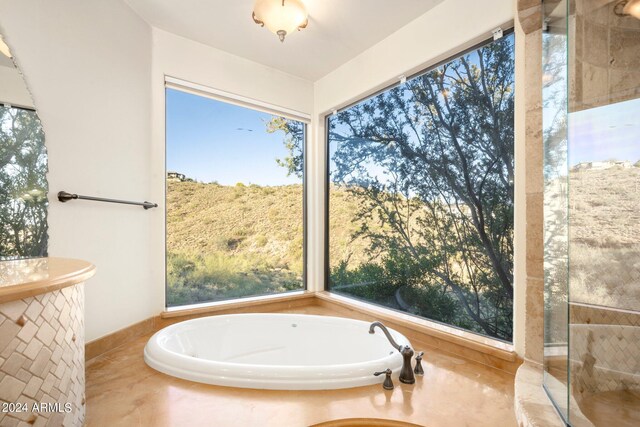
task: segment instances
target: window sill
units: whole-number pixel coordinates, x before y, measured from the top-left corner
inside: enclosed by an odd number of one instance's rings
[[[278,309],[274,305],[288,304],[295,301],[302,300],[302,302],[310,303],[316,294],[308,291],[294,291],[284,293],[243,298],[214,302],[173,307],[169,307],[165,311],[161,313],[161,318],[171,318],[198,315],[212,313],[217,313],[222,311],[237,312],[240,310],[248,308],[247,313],[260,306],[268,306],[269,309]]]
[[[323,301],[375,317],[381,320],[390,322],[419,334],[423,334],[436,339],[492,356],[505,361],[519,364],[519,359],[512,344],[486,337],[445,325],[364,302],[325,291],[314,294],[321,301]]]

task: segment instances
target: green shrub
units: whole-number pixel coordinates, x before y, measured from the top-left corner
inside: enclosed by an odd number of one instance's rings
[[[248,296],[284,292],[302,288],[302,281],[294,272],[275,268],[263,258],[256,256],[233,255],[217,252],[205,255],[193,253],[171,253],[167,254],[167,306],[173,306]]]

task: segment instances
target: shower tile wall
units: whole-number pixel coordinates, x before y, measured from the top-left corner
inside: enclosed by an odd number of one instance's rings
[[[640,97],[640,20],[630,17],[619,17],[613,12],[619,0],[570,0],[570,50],[569,54],[570,70],[570,111],[577,111]]]
[[[571,358],[573,362],[572,382],[574,395],[580,403],[581,398],[594,393],[621,390],[640,389],[640,313],[617,311],[607,308],[575,305],[571,306]]]

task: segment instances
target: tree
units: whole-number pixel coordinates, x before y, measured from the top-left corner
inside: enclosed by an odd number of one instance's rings
[[[439,286],[458,301],[460,324],[471,323],[475,329],[495,337],[510,340],[512,335],[513,265],[514,95],[513,37],[509,36],[452,61],[340,113],[330,120],[329,139],[336,147],[332,160],[335,167],[331,178],[335,184],[346,186],[365,201],[354,219],[361,224],[359,234],[371,239],[371,248],[382,254],[399,253],[413,264],[411,280],[426,287]],[[373,221],[383,226],[374,231],[370,225]]]
[[[567,36],[562,32],[554,32],[552,27],[542,36],[543,58],[543,108],[544,112],[543,125],[544,155],[544,243],[545,277],[544,295],[545,309],[545,344],[566,345],[568,338],[567,324],[568,266],[568,183],[569,179],[568,150],[568,123]]]
[[[274,116],[270,121],[266,123],[266,129],[267,133],[283,132],[283,141],[285,148],[289,151],[289,155],[282,159],[276,159],[277,164],[287,169],[287,174],[296,176],[302,179],[304,171],[304,156],[303,156],[305,133],[305,127],[304,123],[294,120],[287,119],[279,116]]]
[[[330,143],[335,144],[333,183],[347,187],[365,201],[354,219],[362,225],[359,234],[371,239],[371,248],[382,254],[399,253],[412,262],[413,280],[426,286],[438,285],[456,298],[460,311],[460,324],[472,323],[475,329],[495,337],[510,340],[512,332],[513,266],[513,199],[514,159],[513,148],[514,80],[513,37],[506,37],[426,73],[360,104],[343,111],[330,121]],[[373,231],[372,221],[384,226]]]
[[[44,143],[44,133],[36,113],[32,111],[18,108],[0,107],[0,258],[47,256],[47,183],[46,178],[47,168],[46,151]]]

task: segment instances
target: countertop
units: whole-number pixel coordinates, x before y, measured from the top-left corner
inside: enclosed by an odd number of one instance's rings
[[[96,266],[86,261],[75,259],[52,257],[36,258],[4,261],[0,261],[0,304],[53,291],[77,284],[85,281],[94,275]]]

